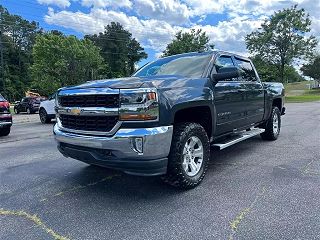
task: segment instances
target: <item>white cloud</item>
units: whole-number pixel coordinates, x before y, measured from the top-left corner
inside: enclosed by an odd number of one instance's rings
[[[111,11],[100,9],[92,9],[90,13],[87,14],[79,11],[77,12],[63,11],[55,12],[50,8],[48,14],[44,17],[47,23],[61,26],[75,30],[84,34],[92,34],[104,31],[104,27],[112,22],[118,22],[124,26],[124,28],[130,31],[136,39],[140,41],[146,47],[152,48],[161,51],[172,38],[177,31],[183,28],[172,26],[168,22],[151,19],[152,20],[141,20],[134,16],[128,16],[124,13],[110,10]]]
[[[59,11],[50,9],[45,17],[46,23],[62,26],[86,34],[90,34],[102,32],[105,26],[111,22],[119,22],[137,38],[142,43],[144,47],[151,48],[157,52],[163,51],[165,47],[172,39],[177,31],[181,30],[186,31],[191,27],[200,28],[207,32],[212,42],[219,49],[241,53],[246,53],[244,37],[249,33],[260,27],[261,22],[275,11],[285,7],[289,7],[298,2],[300,7],[304,7],[310,14],[313,22],[312,27],[312,34],[320,37],[320,19],[318,15],[320,8],[320,1],[308,0],[283,1],[275,0],[179,0],[120,0],[116,1],[110,0],[82,0],[81,4],[90,8],[89,13],[68,11],[64,10]],[[213,14],[215,13],[227,13],[228,17],[214,25],[201,25],[202,21],[192,22],[193,17],[197,16],[204,20],[206,14]],[[64,1],[69,2],[66,0],[55,0],[54,2]],[[37,0],[49,2],[54,0]]]
[[[134,8],[138,15],[141,16],[153,19],[164,20],[170,23],[177,24],[182,24],[188,22],[189,16],[189,10],[187,6],[183,4],[176,0],[134,0]]]
[[[38,3],[42,4],[51,5],[55,5],[61,8],[69,7],[71,5],[70,0],[37,0]]]
[[[84,6],[89,7],[94,6],[92,7],[103,8],[109,7],[118,8],[123,8],[121,7],[127,8],[131,8],[132,6],[132,2],[129,0],[82,0],[81,3]]]

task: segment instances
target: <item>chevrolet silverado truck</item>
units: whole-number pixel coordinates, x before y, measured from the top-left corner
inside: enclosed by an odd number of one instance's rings
[[[65,156],[91,164],[119,170],[129,174],[144,176],[161,175],[164,181],[176,187],[187,189],[197,186],[204,178],[210,157],[210,150],[225,148],[243,140],[260,134],[263,140],[276,140],[280,134],[281,116],[285,113],[284,102],[284,86],[280,83],[262,83],[254,66],[248,58],[227,52],[217,51],[209,51],[182,54],[159,59],[146,65],[137,71],[132,77],[126,78],[91,81],[81,85],[60,89],[57,94],[56,105],[57,122],[53,128],[59,151]]]

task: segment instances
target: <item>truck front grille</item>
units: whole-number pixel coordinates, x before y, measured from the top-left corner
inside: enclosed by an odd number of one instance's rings
[[[96,131],[107,132],[111,131],[118,121],[118,116],[87,116],[65,115],[60,115],[59,118],[61,122],[61,125],[65,128],[77,130],[88,131]]]
[[[98,95],[80,95],[64,96],[60,96],[59,99],[59,104],[63,107],[99,107],[114,108],[118,108],[119,106],[119,94],[105,94],[107,95],[102,94]]]

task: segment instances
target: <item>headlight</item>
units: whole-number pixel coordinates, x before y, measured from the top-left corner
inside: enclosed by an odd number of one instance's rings
[[[120,90],[120,120],[125,121],[153,121],[158,120],[159,114],[159,106],[157,93],[155,89],[126,89],[124,90]]]

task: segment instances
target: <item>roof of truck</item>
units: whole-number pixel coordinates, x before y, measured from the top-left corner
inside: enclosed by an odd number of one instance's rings
[[[226,51],[220,50],[219,50],[213,49],[215,50],[210,50],[194,52],[183,53],[169,56],[163,58],[175,57],[180,56],[186,56],[191,55],[189,56],[200,55],[205,55],[210,54],[214,55],[218,54],[223,55],[232,55],[238,58],[240,58],[244,60],[250,61],[251,60],[247,57],[234,53]]]

